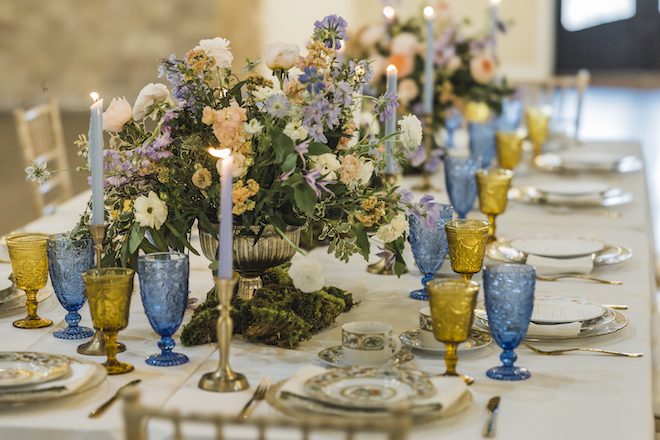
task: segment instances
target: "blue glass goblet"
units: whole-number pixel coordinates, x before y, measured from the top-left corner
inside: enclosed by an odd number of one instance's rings
[[[493,121],[488,122],[470,122],[468,125],[469,143],[469,147],[472,157],[482,156],[481,168],[489,168],[495,155],[495,125]]]
[[[523,106],[521,100],[512,100],[507,98],[502,101],[502,112],[496,119],[496,129],[499,131],[515,131],[519,126],[522,118]]]
[[[56,338],[65,339],[81,339],[90,337],[94,335],[94,329],[77,325],[82,320],[78,311],[86,302],[85,286],[82,275],[94,266],[94,250],[92,240],[88,238],[76,240],[70,238],[68,234],[56,234],[48,237],[47,242],[47,250],[49,271],[52,285],[59,302],[68,312],[65,318],[68,326],[53,333]]]
[[[155,366],[176,366],[188,362],[188,357],[183,354],[171,352],[175,345],[172,335],[176,332],[182,321],[188,300],[189,272],[189,260],[186,254],[174,252],[163,252],[138,256],[138,272],[140,284],[140,292],[145,313],[152,327],[162,339],[157,343],[162,353],[149,356],[146,360],[147,364]]]
[[[459,128],[461,124],[463,119],[462,115],[460,111],[454,107],[446,111],[445,126],[446,132],[447,130],[446,148],[454,148],[454,135],[455,131]]]
[[[458,214],[458,218],[462,219],[466,218],[467,213],[471,210],[474,205],[477,194],[477,188],[475,174],[476,170],[481,168],[481,158],[463,158],[448,156],[444,158],[445,174],[445,180],[447,192],[454,211]]]
[[[483,280],[485,296],[485,305],[488,318],[488,324],[493,337],[497,343],[503,350],[500,357],[504,365],[489,369],[486,374],[493,379],[510,381],[527,379],[532,375],[526,368],[512,366],[518,357],[513,350],[521,343],[527,331],[533,311],[535,283],[535,267],[527,265],[505,264],[488,265],[483,272]]]
[[[411,245],[413,256],[418,267],[424,276],[422,280],[423,288],[421,289],[412,291],[409,296],[414,299],[423,300],[429,299],[425,284],[434,279],[435,273],[439,270],[443,263],[448,250],[448,246],[446,233],[444,224],[452,219],[453,211],[452,206],[440,204],[439,207],[440,217],[435,223],[435,229],[426,229],[419,219],[412,215],[409,216],[409,221],[410,231],[409,238]]]

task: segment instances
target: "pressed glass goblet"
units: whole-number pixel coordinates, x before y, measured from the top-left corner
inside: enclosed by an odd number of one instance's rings
[[[481,156],[482,160],[481,164],[481,168],[485,168],[490,167],[492,161],[495,155],[495,127],[492,121],[486,122],[471,122],[468,124],[469,144],[469,148],[472,156],[474,157]]]
[[[488,324],[493,337],[497,343],[503,350],[500,357],[504,365],[489,369],[486,374],[493,379],[510,381],[528,379],[532,374],[525,368],[512,366],[517,359],[514,350],[521,342],[527,331],[533,310],[535,283],[535,270],[533,266],[512,264],[497,264],[488,266],[484,270],[483,280],[485,295],[485,305],[488,318]]]
[[[470,158],[452,157],[451,155],[444,158],[446,189],[452,205],[459,218],[464,219],[473,206],[477,195],[476,179],[474,173],[481,165],[481,158]]]
[[[47,239],[49,234],[33,233],[20,233],[7,236],[6,241],[17,288],[25,291],[27,298],[26,305],[28,314],[26,318],[15,321],[13,325],[18,328],[32,329],[45,327],[52,324],[51,319],[40,318],[37,314],[38,302],[36,298],[37,291],[46,286],[48,274]]]
[[[515,131],[519,126],[521,121],[523,106],[520,100],[503,99],[502,104],[502,111],[500,115],[496,120],[496,126],[497,130],[506,131]]]
[[[186,254],[174,252],[163,252],[143,255],[138,258],[138,272],[140,283],[140,292],[145,312],[152,327],[162,338],[158,343],[161,353],[149,356],[146,360],[147,364],[157,366],[171,366],[180,365],[188,362],[188,357],[183,354],[171,352],[175,345],[172,335],[176,332],[182,321],[188,300],[189,268],[189,260]]]
[[[455,131],[459,128],[462,122],[463,117],[460,111],[457,108],[453,107],[446,111],[445,118],[445,128],[447,132],[447,136],[446,145],[447,148],[453,148],[454,144],[454,135]]]
[[[428,295],[425,287],[428,282],[434,279],[434,275],[440,268],[444,261],[448,248],[446,232],[444,226],[446,222],[452,219],[453,211],[451,205],[439,205],[440,218],[435,223],[436,229],[425,229],[418,219],[414,216],[409,216],[410,238],[411,248],[416,264],[424,276],[422,280],[423,288],[410,293],[410,298],[421,300],[428,300]]]
[[[95,333],[92,329],[78,325],[81,319],[78,310],[86,303],[85,288],[82,274],[94,266],[94,250],[91,238],[74,240],[66,234],[55,234],[47,238],[47,250],[51,283],[58,299],[61,304],[68,312],[65,319],[69,327],[55,331],[52,335],[61,339],[79,339],[91,337]]]
[[[533,144],[534,145],[533,156],[536,157],[541,154],[541,149],[542,143],[546,141],[548,137],[549,115],[538,107],[533,107],[525,110],[525,118],[529,137]]]
[[[457,346],[461,343],[466,341],[474,320],[474,310],[480,285],[476,281],[453,279],[431,280],[427,285],[429,296],[434,335],[436,339],[444,343],[446,347],[445,361],[447,369],[443,376],[459,376],[468,384],[474,380],[468,376],[462,375],[456,372],[456,367],[458,359]]]
[[[507,204],[507,196],[513,175],[513,171],[497,168],[492,168],[488,169],[480,169],[475,173],[477,184],[479,203],[481,212],[487,215],[491,226],[489,232],[488,243],[492,242],[496,240],[495,234],[496,226],[495,222],[496,216],[504,212]]]
[[[522,143],[525,138],[515,131],[496,131],[496,143],[499,162],[502,167],[506,169],[513,170],[519,163],[522,151]]]
[[[128,373],[134,369],[132,365],[117,361],[117,333],[128,325],[129,310],[133,287],[134,270],[126,268],[103,268],[101,273],[96,269],[92,269],[82,274],[86,289],[94,328],[105,333],[106,343],[107,360],[103,365],[109,375]]]
[[[480,271],[483,263],[485,249],[490,223],[484,220],[470,219],[457,219],[449,221],[445,225],[445,229],[447,234],[448,250],[453,271],[460,274],[463,280],[471,280],[473,274]]]

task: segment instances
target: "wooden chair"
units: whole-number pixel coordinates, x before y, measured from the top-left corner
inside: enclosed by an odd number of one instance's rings
[[[315,439],[319,433],[332,433],[332,438],[352,440],[358,436],[362,437],[368,433],[371,439],[406,440],[410,426],[410,414],[393,412],[391,417],[371,420],[329,419],[312,415],[303,419],[283,418],[239,418],[213,414],[190,414],[182,415],[177,411],[151,409],[141,405],[139,401],[139,390],[130,387],[121,392],[124,406],[123,410],[126,440],[147,440],[146,426],[149,419],[158,419],[171,423],[173,432],[170,438],[174,440],[184,440],[183,424],[208,427],[215,431],[215,440],[229,439],[226,432],[228,428],[247,428],[245,433],[241,430],[241,439],[250,438],[257,440],[265,440],[270,436],[274,438],[287,438],[299,440],[309,440],[313,434]],[[255,437],[243,437],[251,434]]]
[[[53,98],[49,98],[47,103],[35,107],[28,110],[16,109],[14,113],[19,140],[26,166],[38,159],[43,159],[47,161],[49,169],[68,169],[68,163],[58,102]],[[72,178],[69,172],[59,172],[53,174],[51,178],[34,192],[36,207],[40,215],[47,215],[54,212],[55,206],[72,197],[73,193],[72,184]]]

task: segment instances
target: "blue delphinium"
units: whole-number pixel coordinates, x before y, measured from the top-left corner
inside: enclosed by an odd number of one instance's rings
[[[378,98],[374,100],[375,107],[374,112],[378,114],[380,121],[383,122],[391,117],[399,106],[397,94],[393,90],[385,93]]]
[[[314,24],[315,28],[314,33],[318,39],[324,41],[326,47],[330,48],[333,47],[337,50],[342,47],[341,40],[345,41],[349,41],[349,36],[346,30],[347,22],[343,18],[336,15],[336,14],[326,16],[322,21],[316,21]]]
[[[304,67],[304,73],[299,76],[299,82],[303,84],[307,84],[307,91],[311,93],[319,93],[324,90],[326,86],[324,82],[324,78],[322,74],[318,72],[315,67]]]

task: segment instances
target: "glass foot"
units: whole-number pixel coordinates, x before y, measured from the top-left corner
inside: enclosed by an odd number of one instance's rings
[[[485,374],[492,379],[508,381],[524,380],[531,377],[531,373],[526,369],[522,367],[506,366],[500,366],[489,369]]]
[[[110,375],[115,375],[128,373],[134,370],[134,366],[130,364],[115,361],[111,363],[106,362],[101,365],[104,366],[109,376]]]
[[[429,298],[427,292],[425,288],[421,289],[412,291],[409,295],[411,299],[412,298],[418,300],[428,300]]]
[[[148,357],[145,361],[148,364],[154,366],[175,366],[184,364],[189,361],[188,357],[181,353],[165,352],[157,355],[153,355]]]
[[[31,329],[41,328],[46,327],[52,325],[52,321],[49,319],[40,318],[32,319],[25,318],[13,322],[13,326],[18,328]]]
[[[58,330],[53,333],[54,337],[61,339],[67,339],[72,340],[88,338],[94,336],[94,330],[87,327],[79,326],[70,326],[63,329]]]

